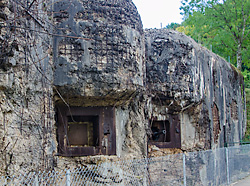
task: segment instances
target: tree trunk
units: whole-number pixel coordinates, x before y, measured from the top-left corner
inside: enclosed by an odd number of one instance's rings
[[[240,44],[238,44],[237,51],[237,67],[241,72],[242,68],[242,51],[241,53],[242,45]]]

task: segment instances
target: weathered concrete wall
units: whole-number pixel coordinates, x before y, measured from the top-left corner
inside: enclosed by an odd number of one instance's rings
[[[200,46],[191,39],[183,34],[165,29],[159,30],[146,30],[145,34],[146,39],[147,79],[147,89],[153,94],[153,106],[151,116],[160,118],[170,115],[178,115],[181,123],[181,148],[184,150],[213,148],[217,146],[224,146],[225,139],[227,143],[240,141],[243,137],[246,125],[245,104],[244,84],[242,75],[230,64],[210,51]],[[226,136],[224,138],[224,129]]]
[[[117,155],[121,158],[130,154],[140,156],[146,154],[144,106],[142,101],[146,97],[142,95],[145,76],[144,45],[144,39],[141,21],[136,9],[132,1],[63,1],[53,4],[53,15],[47,6],[52,4],[48,1],[44,2],[38,1],[31,6],[28,19],[21,19],[15,22],[14,17],[16,13],[20,14],[25,12],[24,7],[13,4],[4,3],[0,5],[6,13],[6,24],[20,24],[21,28],[13,31],[1,29],[1,35],[4,39],[10,32],[12,37],[18,39],[8,40],[7,46],[1,50],[2,91],[1,118],[2,157],[1,166],[3,174],[11,174],[13,170],[33,171],[59,167],[76,166],[80,163],[89,163],[107,159],[101,156],[90,160],[86,157],[80,158],[70,158],[57,156],[58,145],[57,140],[56,122],[54,118],[54,101],[57,105],[84,106],[113,106],[116,111],[117,131]],[[47,26],[53,21],[57,27],[52,29]],[[53,65],[50,54],[54,56]],[[52,86],[54,90],[54,97],[52,93]],[[5,53],[10,54],[7,58]],[[139,129],[140,135],[136,134]],[[7,47],[9,51],[5,51]],[[13,9],[15,7],[20,9]]]
[[[104,105],[112,105],[117,104],[117,100],[122,99],[127,100],[134,91],[139,87],[143,87],[145,71],[144,48],[144,39],[142,25],[139,15],[132,1],[121,0],[115,1],[110,0],[104,1],[93,0],[69,1],[66,0],[55,3],[54,8],[54,19],[57,29],[56,31],[58,36],[54,37],[54,54],[55,69],[54,84],[62,95],[68,98],[72,105],[78,104],[89,106],[93,106],[94,100],[98,100],[95,104],[99,106]],[[75,101],[71,98],[74,96],[80,98]],[[89,105],[88,100],[92,102]]]
[[[117,156],[122,158],[147,156],[147,136],[146,132],[148,128],[147,124],[147,120],[146,116],[145,111],[147,96],[140,94],[139,93],[133,100],[130,104],[119,107],[116,110],[116,120],[117,134],[116,132],[117,138]]]
[[[19,170],[28,171],[42,170],[51,168],[53,164],[53,151],[55,147],[51,139],[54,123],[53,104],[52,100],[53,96],[51,83],[52,81],[52,61],[50,56],[51,52],[51,37],[43,31],[45,30],[49,31],[48,20],[48,15],[44,12],[44,8],[52,2],[46,1],[35,1],[29,10],[24,10],[30,5],[23,1],[5,1],[0,1],[1,17],[1,28],[0,72],[0,153],[0,175],[7,175]]]
[[[115,111],[115,122],[116,130],[111,133],[116,135],[116,153],[118,157],[142,156],[146,156],[147,151],[146,132],[147,123],[144,114],[144,101],[147,97],[144,95],[145,73],[145,53],[144,34],[140,17],[135,6],[131,0],[105,1],[94,0],[68,1],[66,0],[55,3],[54,8],[54,20],[56,24],[56,34],[53,39],[54,67],[55,102],[57,106],[64,105],[74,106],[89,107],[112,106]],[[71,166],[77,166],[76,162],[71,160],[71,158],[56,158],[58,165],[71,164]],[[78,158],[82,163],[86,162],[86,157]],[[112,139],[108,138],[111,144]]]

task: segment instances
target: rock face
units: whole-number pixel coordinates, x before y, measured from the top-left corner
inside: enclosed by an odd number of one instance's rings
[[[163,29],[159,30],[143,30],[139,14],[131,0],[80,0],[51,2],[38,0],[29,4],[12,2],[0,0],[0,7],[3,14],[0,18],[5,25],[1,29],[0,74],[1,78],[0,85],[0,135],[1,139],[0,172],[4,175],[12,174],[16,171],[34,171],[70,167],[91,163],[96,163],[109,159],[155,156],[187,150],[206,149],[221,147],[227,143],[242,140],[246,125],[244,84],[242,75],[232,66],[224,60],[196,43],[190,38],[180,33]],[[28,15],[17,20],[18,15],[24,15]]]

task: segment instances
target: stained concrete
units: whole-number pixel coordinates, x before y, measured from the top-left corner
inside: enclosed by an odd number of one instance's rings
[[[181,146],[177,151],[191,151],[222,147],[227,142],[239,141],[243,137],[246,126],[244,83],[241,73],[234,67],[218,56],[196,43],[190,38],[181,33],[164,29],[143,30],[141,20],[136,8],[131,0],[104,1],[100,0],[86,0],[60,1],[53,3],[49,1],[43,2],[35,1],[31,9],[32,16],[27,16],[17,22],[13,22],[16,10],[21,14],[24,9],[20,4],[2,0],[0,4],[1,9],[5,16],[0,18],[3,23],[6,19],[27,29],[12,29],[5,21],[6,27],[1,27],[0,41],[5,41],[6,47],[0,52],[0,133],[1,141],[0,146],[1,154],[0,165],[1,175],[10,175],[19,171],[27,172],[60,169],[121,158],[140,158],[149,156],[148,152],[152,150],[149,144],[152,134],[151,125],[152,121],[164,121],[176,117],[181,129],[175,130],[176,136],[181,135],[180,142]],[[58,154],[58,113],[56,108],[62,106],[69,107],[93,107],[108,106],[114,108],[115,116],[116,156],[95,156],[65,157]],[[166,149],[161,149],[162,152],[170,152]],[[154,149],[160,148],[155,145]]]

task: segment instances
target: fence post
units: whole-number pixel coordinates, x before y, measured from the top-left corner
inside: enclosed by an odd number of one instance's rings
[[[34,182],[33,186],[39,186],[39,182],[37,173],[36,172]]]
[[[71,177],[70,176],[71,172],[70,174],[70,170],[69,168],[66,172],[66,186],[70,186],[71,182]]]
[[[226,166],[227,180],[227,184],[229,185],[230,184],[229,173],[229,158],[228,147],[226,147]]]
[[[214,164],[213,168],[214,166],[213,175],[213,179],[215,185],[216,183],[216,176],[217,178],[216,174],[217,176],[216,170],[217,170],[216,166],[217,164],[216,159],[217,153],[217,149],[213,149],[215,150],[212,150],[213,156],[214,154]]]
[[[186,186],[186,157],[184,152],[183,154],[183,178],[184,186]]]
[[[8,183],[8,178],[6,177],[2,177],[3,180],[4,178],[4,185],[7,185]]]

